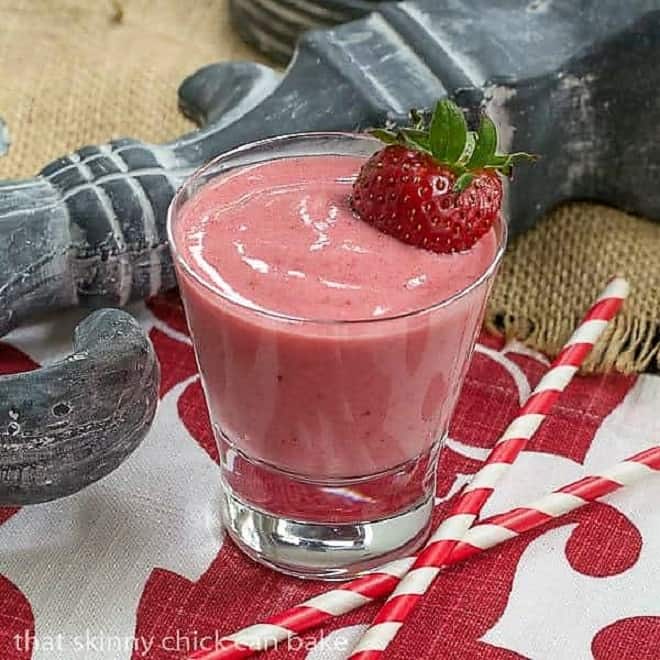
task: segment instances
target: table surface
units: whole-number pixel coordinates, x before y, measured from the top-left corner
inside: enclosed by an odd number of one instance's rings
[[[50,504],[0,511],[0,658],[57,660],[174,659],[216,634],[226,634],[328,589],[327,585],[283,577],[244,558],[224,536],[219,524],[219,470],[193,354],[178,297],[166,296],[131,309],[148,331],[162,363],[161,403],[151,432],[135,453],[114,473],[78,494]],[[649,659],[660,656],[660,478],[655,478],[579,511],[444,573],[391,648],[388,658],[399,660],[442,658]],[[485,516],[523,504],[548,491],[660,442],[660,377],[611,375],[579,377],[567,389],[552,415],[487,505]],[[498,339],[481,335],[441,460],[436,516],[440,518],[449,501],[471,477],[520,404],[547,368],[548,360],[516,343],[503,345]],[[0,342],[0,373],[27,370],[69,354],[71,331],[83,313],[78,311],[16,331]],[[375,604],[337,620],[327,628],[263,657],[340,660],[376,612]]]

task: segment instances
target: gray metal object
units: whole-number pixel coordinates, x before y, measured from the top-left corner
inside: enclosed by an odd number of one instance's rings
[[[0,157],[6,155],[9,149],[11,142],[9,131],[8,127],[4,120],[0,117]]]
[[[570,198],[595,199],[655,218],[660,217],[660,70],[656,64],[660,51],[660,0],[562,0],[521,2],[517,0],[419,0],[401,3],[325,2],[269,0],[269,6],[293,4],[308,11],[332,5],[361,12],[373,4],[378,11],[334,29],[306,32],[299,41],[297,55],[283,78],[266,67],[248,63],[212,64],[185,81],[180,90],[181,108],[205,127],[165,145],[150,145],[127,139],[84,149],[50,164],[34,180],[0,183],[0,335],[33,313],[75,305],[120,305],[176,285],[165,235],[166,209],[176,188],[193,169],[222,152],[246,142],[285,133],[313,130],[359,130],[391,121],[404,122],[410,107],[430,108],[439,97],[452,96],[473,115],[485,107],[499,123],[503,149],[532,151],[543,156],[534,167],[521,167],[507,200],[512,234],[530,228],[550,207]]]
[[[360,18],[374,9],[379,0],[230,0],[230,12],[233,24],[244,40],[280,64],[287,63],[293,54],[296,42],[301,33],[311,29],[326,28]]]
[[[175,287],[176,283],[167,243],[165,227],[167,208],[175,191],[194,169],[215,154],[214,135],[259,103],[277,84],[280,76],[267,68],[248,63],[207,66],[182,84],[180,91],[182,110],[208,127],[166,145],[149,145],[130,139],[121,139],[97,146],[85,147],[46,166],[36,178],[28,180],[0,182],[0,336],[36,313],[79,305],[90,307],[122,306],[131,300],[141,299]]]
[[[159,366],[151,343],[133,317],[120,310],[106,309],[95,312],[80,323],[74,334],[74,353],[61,362],[25,373],[0,377],[0,505],[22,505],[43,502],[74,493],[111,472],[136,448],[149,429],[157,407],[159,384]]]

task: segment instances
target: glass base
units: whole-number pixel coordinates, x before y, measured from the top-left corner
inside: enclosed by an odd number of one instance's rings
[[[270,515],[243,502],[225,486],[223,508],[224,525],[231,537],[244,552],[253,559],[274,569],[299,578],[333,580],[343,580],[358,575],[390,561],[413,554],[423,544],[428,534],[434,500],[433,492],[425,500],[409,510],[389,518],[366,522],[343,524],[325,524],[297,521]]]

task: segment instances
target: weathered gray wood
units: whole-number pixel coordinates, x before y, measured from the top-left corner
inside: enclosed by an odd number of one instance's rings
[[[183,83],[181,90],[181,108],[199,121],[209,122],[208,127],[165,145],[149,145],[130,139],[118,139],[102,145],[85,147],[46,166],[36,178],[23,181],[0,181],[0,336],[34,314],[79,305],[93,308],[103,306],[122,306],[131,300],[141,299],[175,287],[176,283],[166,238],[166,212],[174,192],[194,169],[208,158],[209,133],[222,130],[260,102],[278,84],[279,75],[265,67],[247,62],[208,66]]]
[[[230,12],[233,23],[243,39],[279,63],[285,64],[293,54],[297,38],[304,32],[311,29],[327,27],[347,22],[363,16],[373,10],[378,0],[230,0]]]
[[[185,81],[180,90],[181,107],[205,126],[166,145],[150,145],[127,139],[82,149],[47,166],[34,180],[0,183],[0,335],[34,313],[73,305],[118,306],[176,285],[165,233],[166,209],[177,187],[192,170],[220,153],[245,142],[284,133],[313,130],[361,130],[390,120],[402,122],[411,107],[430,108],[439,97],[452,96],[473,115],[485,107],[499,122],[503,149],[533,151],[543,156],[534,167],[521,167],[507,200],[512,234],[530,228],[549,208],[569,198],[595,199],[655,218],[660,217],[660,66],[660,0],[529,0],[461,0],[426,0],[380,4],[367,0],[261,0],[252,7],[284,13],[332,22],[329,11],[361,14],[373,5],[375,12],[333,29],[306,32],[299,41],[295,60],[282,79],[268,68],[244,62],[210,65]]]
[[[63,361],[34,371],[0,377],[0,505],[22,505],[43,502],[74,493],[111,472],[136,448],[149,429],[158,402],[159,366],[152,346],[135,319],[121,310],[106,309],[95,312],[80,323],[74,334],[74,353]]]
[[[11,142],[9,132],[7,125],[4,120],[0,116],[0,157],[6,155],[9,149]]]

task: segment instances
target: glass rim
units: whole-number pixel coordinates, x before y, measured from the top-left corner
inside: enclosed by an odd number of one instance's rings
[[[305,323],[321,325],[347,325],[380,323],[421,316],[449,306],[486,282],[495,274],[505,252],[508,236],[508,224],[503,213],[499,215],[498,245],[491,261],[480,275],[466,286],[441,300],[425,306],[401,313],[367,318],[345,319],[320,318],[297,316],[273,310],[257,308],[233,299],[220,289],[196,273],[178,251],[174,237],[173,227],[178,206],[185,204],[184,196],[191,184],[198,180],[223,161],[228,161],[242,154],[261,147],[297,140],[303,141],[330,138],[345,139],[349,141],[360,140],[378,142],[376,138],[364,133],[336,131],[320,131],[286,134],[262,139],[243,144],[220,154],[194,171],[176,192],[168,207],[166,223],[167,237],[173,259],[179,264],[188,276],[205,289],[217,296],[223,301],[240,310],[279,322]],[[266,162],[275,158],[266,158],[261,162]],[[222,176],[223,171],[219,171],[216,176]],[[248,165],[239,165],[238,169]]]

